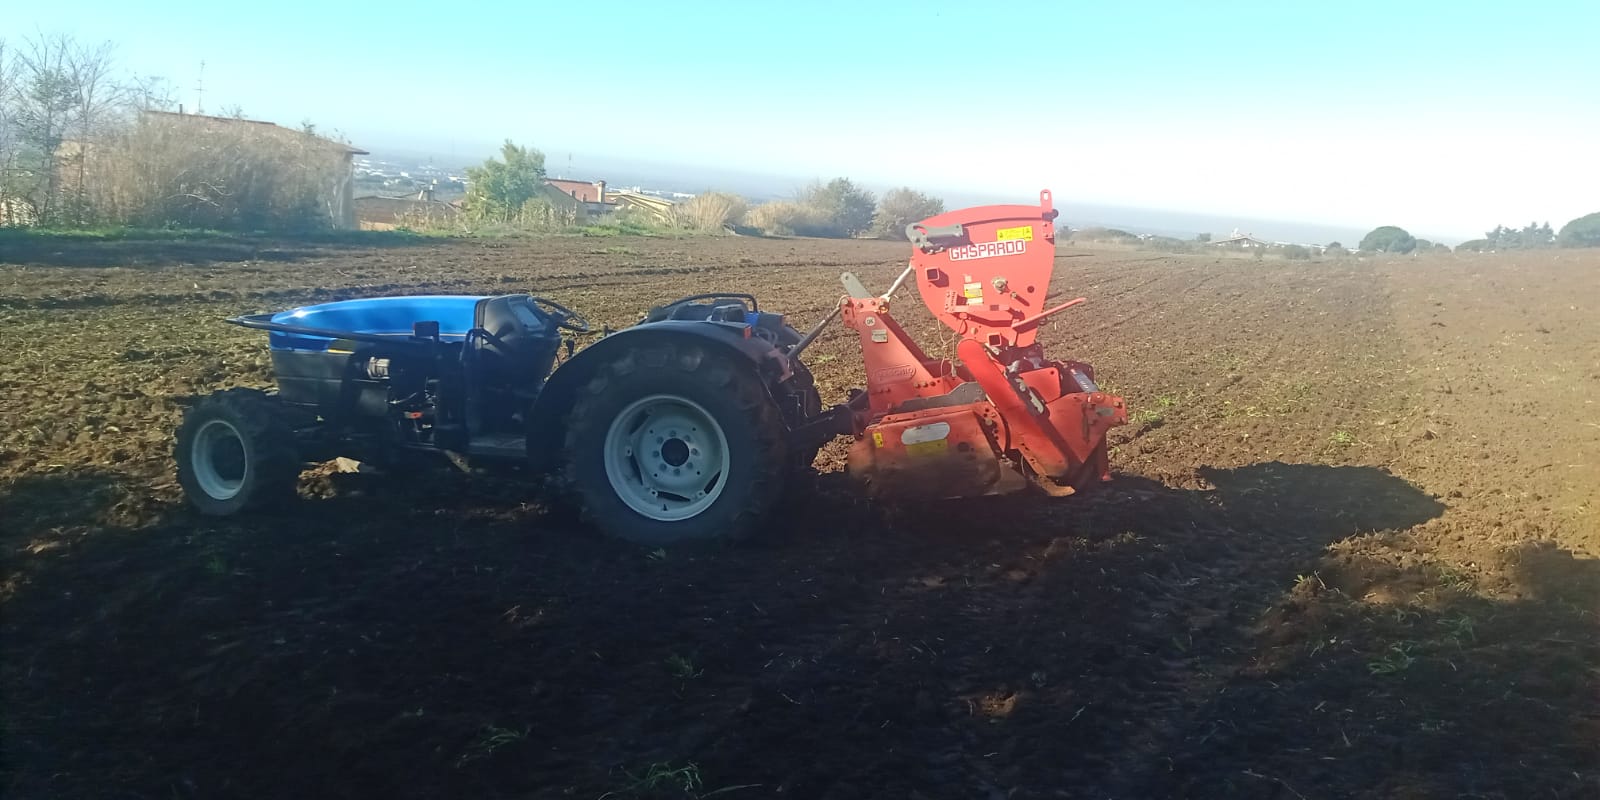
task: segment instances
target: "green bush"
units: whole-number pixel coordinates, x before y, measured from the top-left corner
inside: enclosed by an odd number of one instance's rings
[[[1563,226],[1556,240],[1560,247],[1600,247],[1600,212],[1596,212],[1574,219]]]
[[[868,231],[872,224],[876,206],[873,195],[857,186],[847,178],[836,178],[826,183],[814,183],[802,192],[800,203],[815,210],[825,222],[825,231],[806,235],[842,237],[852,237]]]
[[[1283,248],[1283,254],[1285,258],[1292,260],[1309,260],[1312,255],[1311,250],[1304,246],[1296,244],[1290,244]]]
[[[1360,244],[1360,250],[1371,252],[1410,253],[1417,247],[1417,241],[1413,236],[1403,229],[1396,226],[1382,226],[1368,233],[1362,240]]]
[[[875,237],[906,240],[906,229],[909,225],[939,214],[945,210],[943,200],[905,187],[901,187],[885,193],[873,218],[872,231]]]
[[[540,151],[518,146],[507,140],[502,147],[502,160],[488,159],[481,166],[467,169],[470,186],[464,200],[465,211],[473,220],[481,222],[516,222],[519,216],[546,217],[544,206],[550,205],[545,188],[545,157]]]
[[[792,235],[835,238],[855,236],[870,230],[876,206],[871,193],[861,189],[845,178],[837,178],[827,183],[816,182],[802,190],[797,200],[770,202],[749,210],[744,219],[748,225],[769,235]]]

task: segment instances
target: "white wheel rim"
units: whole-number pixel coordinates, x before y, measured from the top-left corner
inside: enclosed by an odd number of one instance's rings
[[[204,423],[196,434],[191,447],[191,462],[197,485],[209,497],[219,501],[232,499],[242,490],[248,467],[247,451],[244,436],[230,423],[219,418]]]
[[[727,484],[728,444],[722,429],[713,416],[697,403],[674,395],[654,395],[633,402],[613,418],[604,441],[604,464],[608,480],[617,496],[632,510],[653,521],[670,522],[688,519],[703,512],[717,501]]]

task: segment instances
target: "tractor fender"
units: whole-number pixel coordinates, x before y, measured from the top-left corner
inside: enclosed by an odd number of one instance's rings
[[[684,320],[666,320],[641,324],[609,334],[570,357],[552,372],[535,402],[528,427],[529,460],[538,471],[548,472],[559,466],[568,415],[581,387],[586,384],[598,368],[630,349],[662,342],[695,343],[748,362],[753,372],[768,386],[787,378],[790,374],[789,359],[765,340],[746,336],[747,326],[730,323]]]

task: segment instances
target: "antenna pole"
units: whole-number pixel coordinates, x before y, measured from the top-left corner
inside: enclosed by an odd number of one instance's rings
[[[203,59],[200,63],[199,74],[196,86],[197,95],[196,114],[204,114],[203,99],[203,78],[205,66],[205,62]]]

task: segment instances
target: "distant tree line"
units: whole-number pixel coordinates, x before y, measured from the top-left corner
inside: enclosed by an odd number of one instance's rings
[[[1520,229],[1501,225],[1485,233],[1483,238],[1463,242],[1454,249],[1458,252],[1485,252],[1503,250],[1539,249],[1557,247],[1600,247],[1600,211],[1569,221],[1558,234],[1548,222],[1541,223],[1531,222]],[[1359,247],[1361,251],[1376,253],[1419,253],[1431,251],[1450,252],[1449,246],[1415,238],[1402,228],[1395,226],[1382,226],[1368,233],[1362,240]]]
[[[1531,223],[1520,229],[1503,226],[1498,226],[1494,229],[1485,233],[1483,238],[1468,241],[1458,245],[1458,249],[1468,251],[1489,251],[1511,249],[1540,249],[1558,246],[1558,236],[1548,222],[1541,224]]]
[[[881,199],[847,178],[817,181],[798,190],[794,199],[749,206],[741,196],[708,190],[663,212],[619,211],[623,222],[705,232],[744,230],[771,235],[843,238],[854,237],[905,238],[905,226],[943,212],[943,200],[905,187],[887,191]],[[469,223],[510,225],[514,227],[535,228],[573,224],[574,220],[563,218],[542,188],[546,177],[543,152],[506,141],[500,156],[468,170],[469,184],[464,203]],[[649,219],[632,219],[648,213]]]

